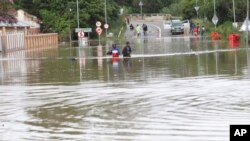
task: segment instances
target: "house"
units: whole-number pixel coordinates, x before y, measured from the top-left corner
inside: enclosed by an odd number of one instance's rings
[[[16,10],[18,11],[11,9],[8,13],[13,16],[17,19],[17,21],[16,23],[12,23],[0,22],[0,35],[2,34],[11,33],[20,32],[18,33],[32,34],[36,34],[40,33],[40,21],[37,17],[30,14],[29,14],[23,10]]]
[[[40,33],[40,22],[41,22],[36,16],[29,14],[26,12],[22,10],[18,10],[17,13],[16,17],[19,23],[20,22],[21,22],[25,24],[29,25],[28,34],[35,34]]]

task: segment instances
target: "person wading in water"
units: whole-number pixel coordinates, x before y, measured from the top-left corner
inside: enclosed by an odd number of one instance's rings
[[[127,40],[126,45],[123,49],[122,51],[123,57],[131,57],[131,54],[132,50],[130,46],[130,44]]]

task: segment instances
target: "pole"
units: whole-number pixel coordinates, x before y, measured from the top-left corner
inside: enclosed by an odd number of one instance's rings
[[[236,21],[235,8],[235,1],[233,0],[233,8],[234,20],[234,24]]]
[[[105,8],[105,24],[107,24],[107,0],[105,0],[105,4],[104,2]],[[107,27],[106,29],[106,39],[107,37]]]
[[[139,4],[141,13],[141,18],[143,21],[142,9],[143,4],[141,0]]]
[[[100,35],[98,36],[99,38],[98,37],[99,40],[99,45],[101,45],[100,40]]]
[[[205,0],[203,0],[203,8],[204,12],[203,10],[204,18],[204,23],[206,19],[205,8]]]
[[[214,1],[214,15],[216,15],[216,11],[215,4],[215,0]],[[216,25],[215,23],[215,27],[216,29]]]
[[[247,19],[246,24],[246,33],[247,39],[246,37],[247,41],[246,39],[247,45],[247,50],[248,48],[248,42],[249,38],[248,40],[249,36],[248,33],[249,35],[248,31],[249,33],[248,29],[249,31],[248,27],[249,23],[249,0],[247,0],[247,16],[246,21]]]
[[[197,18],[198,20],[198,10],[196,10]],[[197,6],[197,0],[196,1],[196,8]]]
[[[71,36],[71,22],[70,24],[71,20],[71,16],[70,18],[71,11],[71,7],[69,10],[70,11],[69,18],[69,34],[70,40],[69,43],[71,48],[72,37]]]
[[[143,19],[142,12],[142,6],[140,7],[141,11],[141,19]]]
[[[215,5],[215,0],[214,1],[214,15],[216,10]]]
[[[78,0],[77,1],[77,23],[79,29],[79,4]]]

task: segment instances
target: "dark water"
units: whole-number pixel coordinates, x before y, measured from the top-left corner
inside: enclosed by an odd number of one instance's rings
[[[46,49],[35,51],[17,52],[3,55],[0,64],[0,140],[5,141],[39,141],[44,140],[49,141],[66,140],[70,141],[95,140],[106,140],[143,141],[147,140],[154,141],[229,141],[229,124],[250,124],[250,91],[249,87],[250,83],[250,54],[243,42],[238,48],[231,48],[227,41],[214,41],[176,37],[178,38],[151,39],[146,40],[140,39],[131,41],[133,52],[132,58],[125,60],[121,59],[115,60],[105,55],[109,47],[99,47],[71,48],[64,46],[57,49]],[[120,48],[124,45],[118,44]]]

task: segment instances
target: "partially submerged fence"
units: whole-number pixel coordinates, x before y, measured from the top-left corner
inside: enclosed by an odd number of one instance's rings
[[[32,49],[42,47],[53,47],[58,45],[58,34],[56,33],[52,33],[50,34],[44,34],[30,35],[26,35],[25,38],[25,45],[26,49]]]
[[[27,35],[26,35],[22,33],[14,33],[12,34],[0,35],[0,51],[4,52],[8,52],[27,49],[32,49],[52,47],[58,47],[58,35],[57,33],[45,34]]]
[[[7,52],[12,51],[21,50],[25,49],[24,34],[20,33],[15,33],[17,34],[12,34],[2,35],[1,39],[2,41],[1,40],[2,44],[2,48],[3,52]]]
[[[2,40],[2,36],[0,34],[0,53],[2,50],[2,45],[3,47],[2,43],[3,45]]]

